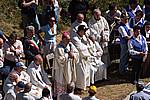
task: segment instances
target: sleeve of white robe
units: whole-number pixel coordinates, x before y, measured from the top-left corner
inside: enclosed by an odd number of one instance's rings
[[[103,17],[102,16],[104,24],[103,36],[103,40],[108,41],[109,41],[109,37],[110,33],[109,26],[107,20]]]
[[[98,42],[95,41],[95,43],[97,51],[97,56],[100,57],[102,56],[103,52],[102,48],[101,47]]]
[[[58,63],[56,64],[60,64],[56,66],[55,64],[54,69],[58,69],[60,67],[65,65],[68,58],[68,54],[66,53],[65,55],[64,50],[65,49],[59,48],[59,45],[55,50],[55,59],[54,60]]]

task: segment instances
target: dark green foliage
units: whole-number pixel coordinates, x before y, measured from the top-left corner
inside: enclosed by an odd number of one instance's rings
[[[18,6],[18,1],[20,0],[0,0],[0,20],[2,20],[8,23],[15,24],[17,25],[20,24],[21,20],[21,15],[20,10]],[[96,5],[93,5],[92,0],[88,0],[90,5],[90,9],[94,6],[98,6],[101,9],[102,13],[103,14],[108,8],[109,3],[116,2],[118,4],[118,8],[121,9],[123,9],[121,8],[128,4],[128,0],[97,0]],[[67,26],[70,25],[70,21],[68,13],[67,14],[69,4],[71,0],[58,0],[60,5],[61,6],[63,11],[65,12],[62,19],[60,23],[60,28],[61,26],[63,27],[67,25]],[[90,11],[89,9],[87,16],[87,21],[90,18],[92,14],[91,13],[91,9]],[[144,0],[139,0],[140,4],[142,5]],[[39,12],[41,12],[41,8],[39,5],[38,9],[39,7]]]

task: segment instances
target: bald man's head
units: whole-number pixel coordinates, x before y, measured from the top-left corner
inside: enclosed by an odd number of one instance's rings
[[[34,59],[35,64],[38,65],[42,64],[43,60],[42,56],[39,54],[35,56]]]

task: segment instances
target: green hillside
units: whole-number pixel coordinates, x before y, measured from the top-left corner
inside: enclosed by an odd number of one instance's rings
[[[0,29],[2,30],[7,34],[8,34],[13,31],[16,31],[18,33],[22,32],[20,30],[19,23],[21,22],[20,11],[18,7],[17,6],[17,1],[13,0],[0,0]]]
[[[0,0],[0,29],[1,29],[6,33],[8,34],[9,33],[13,31],[15,31],[19,34],[22,34],[22,31],[20,31],[20,26],[19,28],[21,21],[20,10],[17,5],[18,0]],[[109,3],[112,2],[116,2],[118,4],[119,8],[120,9],[129,2],[127,1],[129,0],[97,0],[96,4],[102,11],[103,12],[107,10],[108,6]],[[59,0],[60,6],[65,8],[66,11],[69,3],[70,2],[65,2],[68,0]],[[89,19],[91,15],[91,13],[89,10],[88,17]],[[143,0],[139,0],[139,1],[142,5],[143,1]],[[93,0],[89,0],[91,6],[92,4],[92,2],[91,1]],[[64,24],[69,21],[64,20],[67,21],[61,24]],[[63,27],[66,25],[62,25]]]

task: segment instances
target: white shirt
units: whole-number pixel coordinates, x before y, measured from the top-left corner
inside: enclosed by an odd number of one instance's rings
[[[124,27],[122,26],[121,25],[118,29],[118,30],[122,37],[124,37],[128,36],[128,35]],[[126,26],[130,31],[131,35],[132,33],[132,29],[130,28],[128,23],[127,22]]]
[[[128,43],[129,53],[132,55],[139,55],[141,53],[138,51],[134,50],[134,49],[131,43],[131,41],[130,39]],[[142,35],[137,36],[139,37],[132,37],[135,38],[137,41],[138,42],[141,44],[142,44]],[[145,50],[146,50],[145,52],[147,55],[148,51],[148,46],[146,42],[146,38],[143,36],[146,46]],[[145,61],[147,57],[146,54],[143,58],[143,61]]]
[[[23,45],[21,41],[20,40],[16,40],[16,41],[13,45],[13,46],[8,44],[7,40],[4,44],[5,56],[5,58],[8,60],[13,61],[17,61],[18,59],[16,55],[15,56],[14,52],[10,51],[10,47],[14,48],[15,50],[16,48],[16,53],[19,57],[22,53],[23,55]]]

